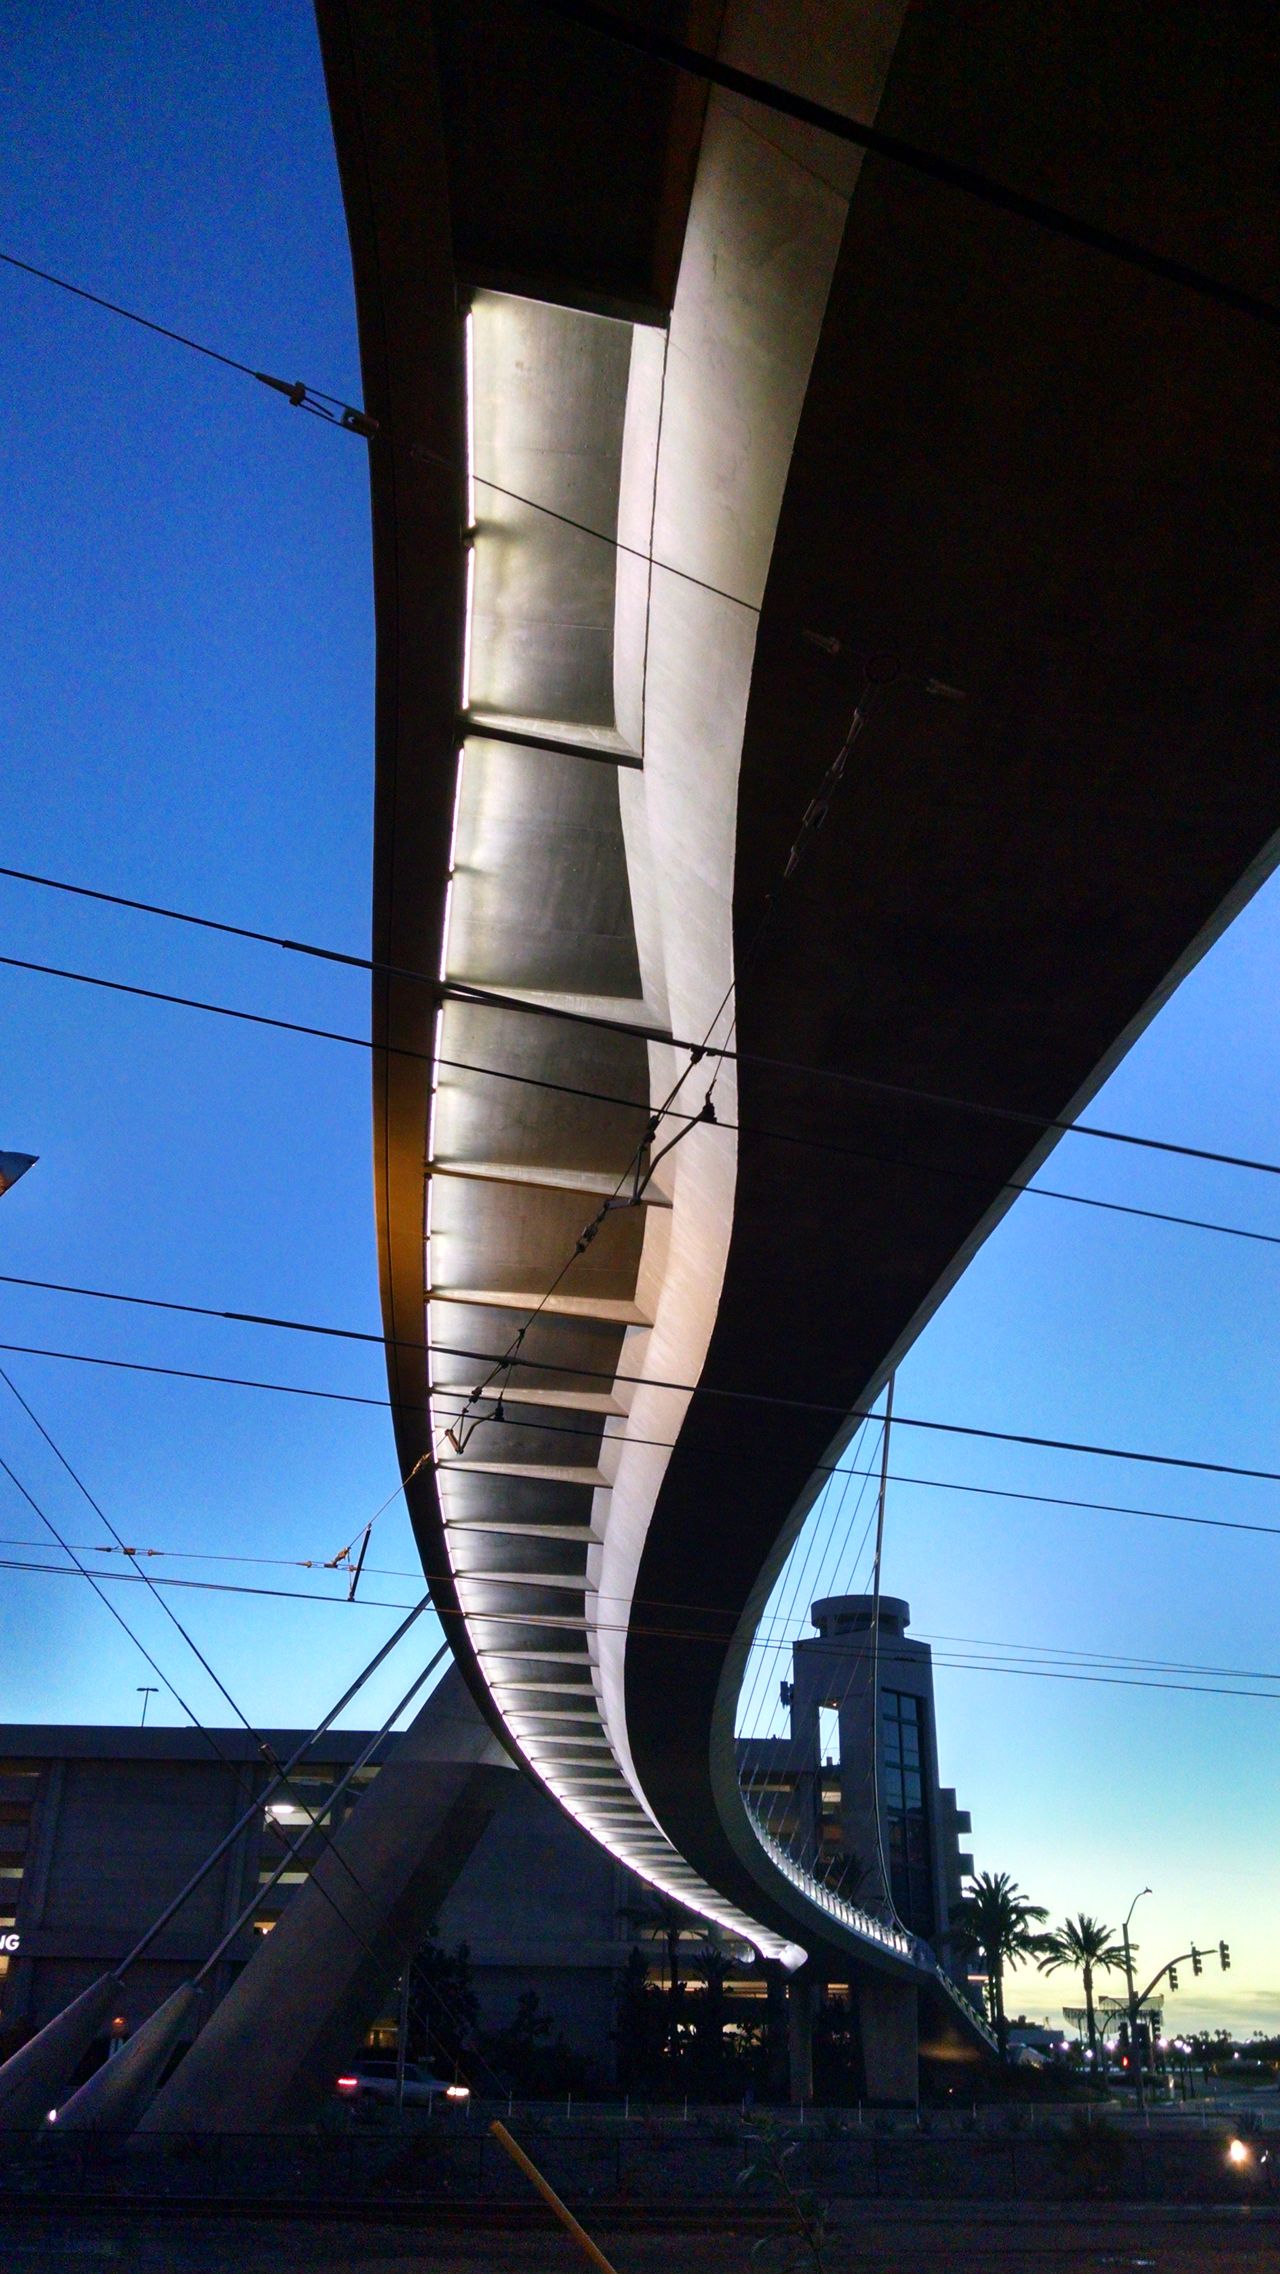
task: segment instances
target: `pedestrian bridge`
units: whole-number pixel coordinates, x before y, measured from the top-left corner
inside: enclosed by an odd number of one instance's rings
[[[641,1876],[785,1966],[836,1959],[920,1990],[940,2026],[988,2035],[928,1952],[893,1921],[829,1896],[755,1821],[737,1785],[733,1724],[745,1660],[770,1587],[850,1432],[1029,1172],[1272,862],[1277,824],[1274,382],[1248,322],[1084,247],[528,5],[443,6],[322,0],[319,17],[352,240],[371,451],[378,652],[375,916],[375,1184],[388,1358],[400,1456],[424,1565],[460,1664],[494,1730],[586,1830]],[[1092,23],[1089,57],[1066,57],[1031,0],[980,25],[917,5],[737,5],[669,11],[691,43],[930,149],[947,149],[1140,240],[1173,229],[1189,263],[1217,256],[1211,215],[1255,194],[1250,110],[1202,131],[1192,33]],[[1102,140],[1082,146],[1077,101],[1084,62]]]

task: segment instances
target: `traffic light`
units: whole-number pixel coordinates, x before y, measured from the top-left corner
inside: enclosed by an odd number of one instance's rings
[[[1168,1972],[1169,1987],[1171,1992],[1176,1992],[1178,1988],[1178,1976],[1176,1966],[1171,1965]]]
[[[1231,1961],[1229,1944],[1223,1939],[1219,1944],[1219,1951],[1220,1963],[1222,1971],[1230,1970]]]
[[[1200,1976],[1203,1970],[1202,1953],[1193,1945],[1190,1952],[1194,1976]]]

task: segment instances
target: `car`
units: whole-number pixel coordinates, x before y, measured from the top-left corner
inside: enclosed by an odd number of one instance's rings
[[[398,2092],[397,2064],[395,2058],[360,2058],[335,2081],[340,2096],[358,2106],[379,2102],[394,2103]],[[406,2106],[430,2106],[438,2095],[455,2099],[469,2096],[465,2089],[433,2075],[425,2062],[405,2061],[402,2102]]]

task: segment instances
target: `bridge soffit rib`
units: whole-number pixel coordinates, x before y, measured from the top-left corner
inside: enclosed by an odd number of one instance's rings
[[[737,781],[757,619],[795,433],[857,164],[814,168],[804,129],[765,141],[734,99],[710,99],[669,331],[490,290],[475,292],[465,319],[468,548],[464,653],[442,978],[635,1026],[726,1039],[732,1017],[733,884]],[[659,1384],[698,1379],[713,1328],[733,1214],[735,1145],[729,1128],[701,1126],[668,1157],[643,1206],[612,1209],[579,1253],[575,1243],[605,1197],[625,1194],[650,1115],[681,1076],[696,1110],[704,1090],[664,1040],[523,1016],[503,1006],[448,999],[437,1016],[427,1144],[426,1279],[437,1488],[452,1579],[489,1695],[528,1763],[579,1822],[632,1869],[767,1953],[798,1963],[803,1951],[704,1884],[668,1842],[641,1792],[627,1740],[623,1669],[636,1569],[686,1397]],[[873,109],[901,9],[874,11],[857,57],[841,10],[818,8],[844,26],[831,88]],[[779,0],[771,8],[729,8],[725,36],[773,67],[803,29]],[[807,1907],[772,1858],[773,1891],[802,1931]],[[721,1063],[715,1096],[723,1122],[735,1120],[734,1067]],[[859,1920],[830,1919],[825,1932],[862,1940]],[[794,68],[813,76],[812,41]]]

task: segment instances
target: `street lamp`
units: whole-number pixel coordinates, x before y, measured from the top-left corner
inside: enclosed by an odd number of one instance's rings
[[[1148,1885],[1140,1890],[1131,1903],[1122,1926],[1124,1961],[1127,1983],[1127,1999],[1129,2022],[1130,2050],[1135,2062],[1135,2077],[1138,2111],[1145,2111],[1145,2094],[1142,2056],[1138,2033],[1138,2004],[1135,1998],[1132,1953],[1129,1932],[1129,1923],[1138,1900],[1152,1892]]]

